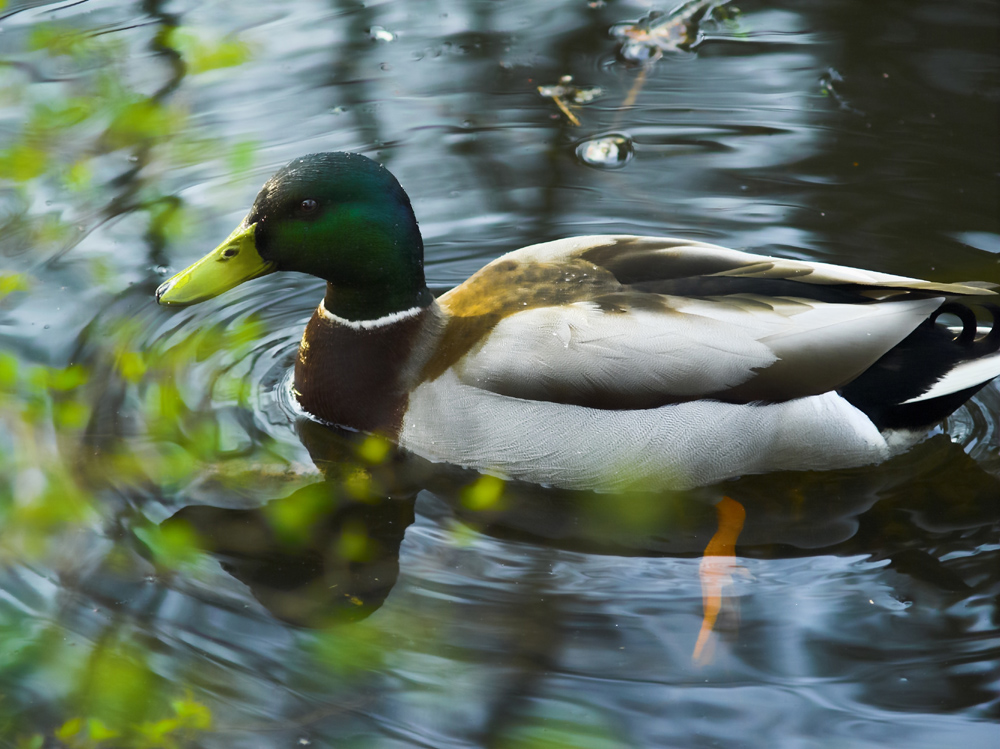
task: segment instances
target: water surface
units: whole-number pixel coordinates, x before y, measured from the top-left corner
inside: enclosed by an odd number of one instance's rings
[[[588,232],[677,235],[742,249],[940,280],[1000,280],[1000,17],[996,2],[745,2],[712,10],[684,43],[639,62],[623,58],[613,26],[640,21],[654,6],[644,2],[290,2],[277,4],[93,1],[73,3],[8,3],[0,12],[0,657],[0,748],[42,736],[73,746],[168,745],[162,735],[193,746],[984,747],[996,745],[1000,715],[1000,387],[990,384],[925,443],[888,464],[850,471],[751,477],[688,494],[575,494],[490,480],[385,452],[385,446],[299,421],[287,402],[286,377],[301,331],[322,291],[315,278],[274,275],[182,312],[155,307],[152,290],[168,275],[213,248],[239,222],[265,177],[292,157],[318,150],[355,150],[385,162],[409,192],[426,241],[428,281],[447,290],[499,254],[526,244]],[[713,504],[725,492],[748,510],[734,577],[708,662],[691,659],[703,612],[698,557],[715,528]],[[538,89],[563,85],[558,102]]]

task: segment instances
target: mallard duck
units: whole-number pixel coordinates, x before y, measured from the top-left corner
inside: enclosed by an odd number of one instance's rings
[[[984,335],[971,309],[954,300],[994,294],[985,283],[938,283],[829,264],[763,256],[684,239],[619,235],[581,236],[533,245],[502,255],[438,299],[425,286],[422,239],[408,196],[388,169],[356,153],[317,153],[293,160],[264,184],[246,218],[216,250],[159,286],[155,298],[164,305],[191,305],[276,270],[304,272],[327,281],[326,293],[305,329],[294,368],[294,393],[303,410],[320,421],[386,436],[417,455],[534,482],[572,488],[691,488],[750,473],[853,467],[885,460],[911,446],[1000,372],[1000,310],[986,303],[994,322]],[[962,322],[950,329],[934,320],[949,312]]]

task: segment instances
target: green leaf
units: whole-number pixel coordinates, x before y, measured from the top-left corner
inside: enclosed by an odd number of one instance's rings
[[[25,144],[19,144],[0,152],[0,173],[17,182],[27,182],[45,173],[48,165],[48,156],[45,151]]]
[[[88,38],[82,33],[59,28],[53,24],[42,24],[36,26],[31,32],[28,43],[29,49],[36,50],[45,50],[54,55],[79,55],[88,48]]]
[[[54,404],[54,421],[57,427],[68,430],[73,429],[79,429],[85,426],[90,416],[90,409],[87,404],[74,401],[66,401]]]
[[[233,145],[227,159],[230,170],[236,173],[242,173],[248,171],[253,165],[256,153],[259,147],[255,141],[244,141]]]
[[[95,106],[92,100],[76,97],[69,99],[61,105],[36,104],[27,127],[27,130],[51,135],[57,134],[85,121],[94,113]]]
[[[462,493],[462,504],[470,510],[479,511],[495,508],[498,504],[502,496],[504,488],[504,480],[493,476],[483,475],[472,484],[464,489]]]
[[[97,742],[102,742],[117,737],[120,733],[107,727],[101,720],[94,718],[90,718],[87,722],[88,733],[91,740]]]
[[[17,742],[15,745],[16,749],[43,749],[45,741],[44,735],[40,734],[35,734],[29,737],[23,736],[18,738]],[[0,9],[2,9],[4,0],[0,0]]]
[[[180,727],[180,721],[174,718],[170,718],[154,722],[144,723],[139,726],[137,731],[139,735],[143,740],[139,746],[159,747],[166,744],[166,738]]]
[[[190,73],[196,74],[213,70],[241,65],[252,57],[249,45],[237,38],[231,37],[212,43],[201,40],[191,31],[183,29],[172,29],[167,38],[167,43],[178,51],[187,64]]]
[[[390,453],[393,444],[384,438],[377,435],[369,435],[361,444],[358,448],[358,455],[361,459],[370,464],[380,464],[387,458]]]
[[[112,148],[124,148],[142,144],[148,141],[162,141],[175,134],[182,128],[184,118],[182,113],[150,98],[145,98],[128,104],[114,117],[106,132],[107,141]]]
[[[47,368],[47,386],[52,390],[64,392],[73,390],[87,382],[88,378],[88,370],[81,365],[71,365],[65,368]]]
[[[141,353],[132,351],[124,351],[118,356],[117,366],[123,377],[128,381],[134,383],[141,381],[147,370],[147,366]]]
[[[19,362],[13,355],[0,353],[0,390],[10,391],[13,390],[17,382]]]
[[[8,273],[4,274],[0,274],[0,299],[9,294],[18,291],[25,291],[30,289],[30,278],[27,274],[19,273]]]
[[[64,178],[64,182],[68,189],[75,192],[80,192],[91,187],[93,180],[93,173],[90,164],[86,159],[73,163],[66,172]]]
[[[212,717],[210,709],[205,705],[194,700],[193,696],[189,691],[183,699],[174,700],[171,704],[180,724],[188,728],[204,731],[210,729],[212,724]]]
[[[371,558],[374,551],[374,545],[368,535],[367,527],[361,523],[345,523],[338,544],[338,551],[341,558],[356,562],[362,562]]]
[[[175,521],[156,526],[138,527],[134,529],[135,534],[153,553],[159,563],[171,569],[175,569],[196,559],[200,553],[201,548],[197,534],[187,522]]]
[[[182,203],[178,200],[163,199],[151,204],[148,208],[150,219],[149,231],[151,235],[169,240],[176,240],[182,237],[187,229],[187,214]]]
[[[83,726],[83,719],[79,717],[75,717],[65,722],[55,733],[55,737],[61,741],[65,741],[79,734]]]
[[[316,521],[335,505],[327,485],[321,483],[306,487],[288,496],[268,503],[263,509],[271,526],[279,537],[290,543],[303,542],[311,537]]]

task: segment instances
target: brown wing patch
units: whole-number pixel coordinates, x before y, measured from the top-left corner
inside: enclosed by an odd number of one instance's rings
[[[438,303],[448,315],[448,321],[434,354],[425,365],[420,379],[424,381],[436,379],[454,364],[490,332],[500,320],[512,314],[534,308],[563,305],[590,299],[620,290],[621,286],[610,272],[582,258],[569,258],[556,263],[520,262],[510,259],[502,259],[483,268],[461,285],[439,298]]]

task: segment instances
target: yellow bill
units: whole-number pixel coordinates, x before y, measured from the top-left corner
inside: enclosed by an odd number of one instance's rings
[[[274,272],[275,264],[264,260],[256,249],[255,240],[255,224],[245,226],[241,224],[225,241],[209,254],[163,283],[156,291],[156,298],[159,304],[181,306],[194,304],[217,296],[249,280]]]

